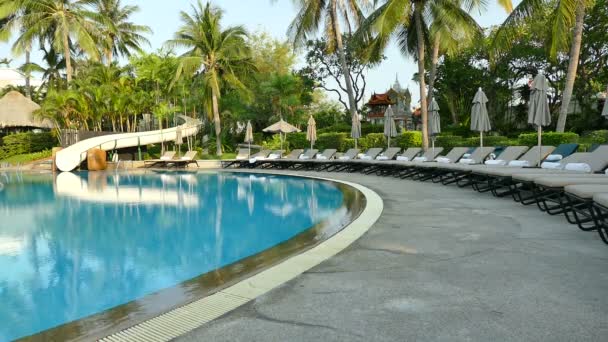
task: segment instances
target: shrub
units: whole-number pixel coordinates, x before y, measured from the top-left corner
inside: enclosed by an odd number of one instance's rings
[[[592,144],[604,144],[608,142],[608,130],[596,130],[598,131],[593,131],[583,137],[581,137],[581,140],[585,139],[585,142]]]
[[[383,125],[375,124],[362,124],[361,127],[361,135],[364,136],[374,133],[383,133],[384,131],[384,127]],[[350,132],[350,128],[349,131],[347,132]]]
[[[3,143],[0,149],[0,160],[14,155],[25,154],[44,151],[45,150],[49,150],[58,144],[57,140],[54,135],[49,132],[36,133],[31,132],[23,133],[11,134],[2,138]]]
[[[320,150],[329,149],[333,149],[344,150],[346,144],[346,140],[351,136],[346,133],[324,133],[318,135],[318,139],[314,147]]]
[[[422,147],[422,132],[418,131],[406,131],[395,138],[396,146],[403,148],[416,147]]]
[[[439,147],[443,147],[445,151],[447,151],[454,147],[464,146],[468,145],[465,139],[460,136],[459,136],[440,135],[435,138],[435,146]]]
[[[350,133],[351,131],[351,125],[349,125],[345,123],[339,123],[341,124],[336,124],[319,129],[317,131],[318,134],[327,133]]]
[[[558,132],[543,132],[542,135],[542,141],[543,145],[548,145],[557,146],[561,144],[572,143],[577,143],[579,138],[578,134],[570,132],[566,132],[562,133]],[[537,145],[537,133],[525,133],[519,135],[519,145],[530,146]]]
[[[387,143],[386,138],[383,133],[370,133],[365,136],[365,137],[367,141],[367,148],[387,147]]]
[[[484,146],[494,146],[492,147],[503,146],[515,145],[518,143],[513,144],[514,141],[510,140],[508,137],[500,136],[484,136],[483,140]],[[473,147],[480,145],[480,138],[478,135],[477,137],[473,137],[465,139],[465,145]]]
[[[306,133],[302,132],[298,133],[293,133],[287,134],[286,140],[287,144],[286,144],[290,150],[297,149],[304,149],[309,147],[310,146],[310,142],[306,140]]]

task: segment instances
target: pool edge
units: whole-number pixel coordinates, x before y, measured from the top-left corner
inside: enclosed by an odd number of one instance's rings
[[[330,178],[288,173],[278,173],[284,175],[330,181],[343,184],[354,188],[362,193],[366,199],[366,206],[357,218],[337,233],[314,247],[293,256],[275,265],[220,291],[118,332],[101,339],[100,341],[167,341],[182,335],[226,314],[293,279],[324,261],[329,259],[348,247],[366,233],[381,216],[384,206],[382,198],[374,191],[359,184]]]

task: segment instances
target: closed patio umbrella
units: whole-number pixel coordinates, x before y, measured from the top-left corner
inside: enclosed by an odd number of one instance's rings
[[[384,134],[387,138],[388,142],[388,146],[390,149],[390,143],[391,137],[393,137],[397,136],[396,124],[395,123],[394,118],[394,114],[391,105],[389,105],[385,112],[384,117]]]
[[[251,143],[254,141],[253,132],[252,126],[250,121],[249,120],[246,126],[246,130],[244,142],[247,143],[248,143],[248,147],[249,159],[251,156]]]
[[[441,132],[441,128],[438,103],[436,101],[434,97],[429,105],[428,109],[429,117],[429,134],[432,140],[432,146],[433,152],[435,147],[435,137]]]
[[[281,152],[283,149],[283,134],[293,133],[296,132],[300,132],[300,129],[297,128],[286,122],[282,119],[279,120],[279,121],[272,125],[262,130],[267,133],[277,133],[280,135],[281,145]]]
[[[473,100],[473,104],[471,114],[471,131],[480,131],[480,146],[483,147],[483,133],[491,130],[491,126],[486,105],[488,101],[488,99],[482,89],[483,88],[479,88]]]
[[[315,121],[312,115],[311,115],[308,121],[307,126],[307,133],[306,138],[311,144],[311,149],[313,149],[315,141],[317,140],[316,122]]]
[[[537,126],[538,132],[539,160],[539,166],[542,158],[541,150],[542,140],[542,127],[547,126],[551,124],[551,118],[547,96],[548,86],[548,82],[545,76],[540,72],[534,79],[531,88],[528,117],[528,123]]]
[[[361,136],[361,125],[360,121],[359,116],[356,112],[352,117],[351,136],[355,141],[355,148],[357,148],[357,141]]]

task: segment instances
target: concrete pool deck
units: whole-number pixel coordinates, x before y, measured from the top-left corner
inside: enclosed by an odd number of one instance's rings
[[[301,172],[302,175],[311,175],[358,183],[375,191],[384,199],[384,212],[376,224],[361,238],[339,254],[294,279],[214,321],[180,337],[176,341],[344,341],[407,341],[411,340],[488,341],[492,340],[603,341],[608,333],[608,251],[595,232],[586,233],[567,223],[563,217],[544,214],[534,206],[523,206],[513,201],[450,186],[358,174]]]

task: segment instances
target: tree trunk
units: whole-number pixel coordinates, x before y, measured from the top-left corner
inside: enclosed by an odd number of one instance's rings
[[[439,55],[440,42],[441,36],[440,38],[440,33],[436,33],[436,35],[433,44],[432,59],[432,63],[429,78],[428,101],[430,102],[434,96],[434,86],[437,70],[438,61]]]
[[[113,53],[111,49],[107,49],[109,50],[106,50],[105,55],[107,66],[111,66],[113,58]]]
[[[428,112],[426,92],[425,71],[425,47],[423,33],[422,12],[421,14],[422,9],[417,2],[415,9],[415,20],[417,40],[418,60],[418,67],[420,90],[421,114],[422,127],[423,149],[427,151],[429,146],[428,125]]]
[[[580,50],[581,46],[585,13],[585,3],[581,0],[580,0],[577,6],[576,13],[576,19],[573,34],[573,39],[571,45],[569,56],[569,62],[565,86],[562,96],[562,101],[558,120],[556,128],[556,132],[564,132],[568,113],[569,106],[571,99],[579,61]]]
[[[26,94],[27,98],[31,99],[32,94],[31,83],[31,74],[29,70],[27,70],[25,74],[25,82]],[[25,62],[28,66],[31,61],[31,56],[30,47],[28,46],[25,51]]]
[[[68,88],[69,88],[72,78],[72,71],[71,54],[69,46],[69,35],[66,27],[63,31],[63,40],[64,56],[66,64],[66,73]]]
[[[213,114],[214,122],[216,137],[216,153],[218,156],[222,156],[222,151],[221,136],[220,138],[221,133],[220,118],[218,104],[218,100],[217,96],[213,90],[212,91],[212,100]]]
[[[336,46],[343,73],[345,80],[349,102],[350,110],[351,117],[357,114],[357,105],[354,94],[350,71],[347,64],[343,43],[341,29],[340,31],[339,19],[337,15],[337,0],[332,0],[331,16],[332,22],[334,26],[334,31],[336,35]]]

